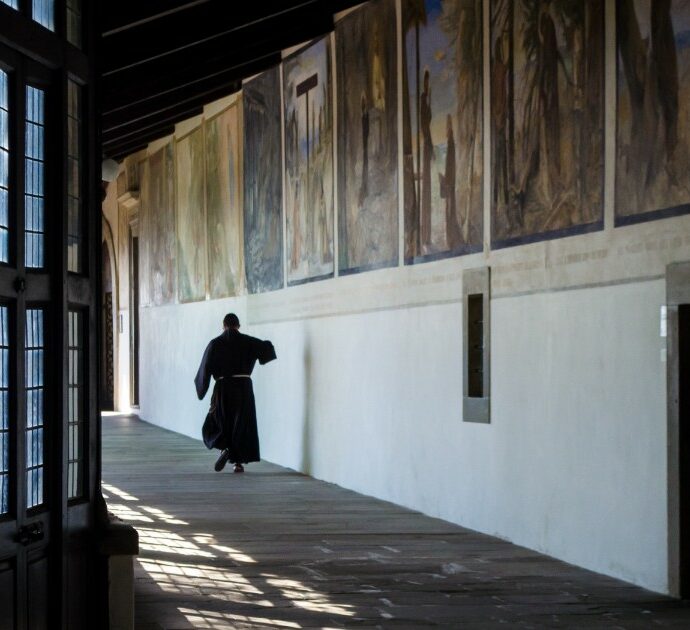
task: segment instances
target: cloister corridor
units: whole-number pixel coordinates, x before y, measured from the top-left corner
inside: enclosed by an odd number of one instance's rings
[[[135,568],[136,624],[137,630],[350,628],[407,628],[444,627],[470,629],[504,628],[690,628],[690,608],[682,603],[415,512],[351,492],[268,463],[250,465],[244,475],[233,474],[230,466],[221,474],[212,471],[215,454],[207,451],[200,442],[156,427],[129,416],[112,416],[103,418],[103,488],[110,511],[139,530],[140,552]]]

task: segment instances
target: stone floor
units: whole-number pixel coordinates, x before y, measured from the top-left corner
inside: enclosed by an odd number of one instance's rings
[[[250,465],[244,475],[212,472],[215,454],[206,450],[201,443],[128,417],[111,417],[103,421],[103,488],[111,510],[139,530],[141,551],[135,570],[137,630],[205,628],[421,628],[441,626],[453,628],[690,628],[690,606],[475,532],[325,483],[267,463]]]

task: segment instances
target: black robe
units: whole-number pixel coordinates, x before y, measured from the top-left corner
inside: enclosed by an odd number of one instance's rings
[[[203,438],[206,448],[229,449],[231,463],[248,463],[260,460],[255,404],[251,378],[244,377],[251,374],[257,359],[262,365],[276,358],[272,343],[242,334],[235,330],[227,330],[208,344],[195,379],[196,390],[199,399],[203,399],[209,387],[211,375],[215,380],[210,409],[203,427]]]

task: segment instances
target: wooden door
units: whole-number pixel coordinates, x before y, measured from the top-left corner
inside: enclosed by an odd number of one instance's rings
[[[138,218],[130,222],[129,239],[130,265],[130,381],[130,405],[135,408],[139,406],[139,297],[140,293],[139,284],[139,272],[140,268]]]
[[[82,43],[93,51],[92,35],[81,38],[81,24],[93,18],[80,12],[79,3],[47,0],[1,0],[0,5],[0,303],[0,630],[79,630],[103,626],[93,622],[100,587],[95,559],[95,508],[99,496],[98,353],[97,246],[95,231],[100,231],[96,164],[100,164],[95,129],[93,83],[92,59],[80,49]]]
[[[55,483],[60,477],[60,413],[55,414],[60,363],[54,325],[58,300],[52,291],[51,271],[59,254],[48,239],[59,223],[53,218],[61,211],[54,163],[49,160],[47,146],[59,143],[53,104],[59,97],[54,74],[47,69],[3,47],[0,51],[0,601],[0,629],[47,629],[51,605],[48,585],[51,574],[59,569],[55,561],[52,531],[60,513]]]
[[[666,304],[661,333],[667,336],[667,386],[668,422],[667,428],[668,450],[667,455],[668,477],[668,569],[669,591],[672,595],[686,599],[690,598],[690,262],[669,264],[666,275]]]
[[[684,599],[690,599],[690,304],[683,304],[678,306],[678,390],[678,451],[679,493],[679,590],[678,595]]]
[[[101,293],[101,306],[102,310],[101,317],[102,324],[101,341],[101,411],[114,411],[114,321],[113,303],[114,287],[110,256],[107,244],[104,240],[101,249],[102,280]]]

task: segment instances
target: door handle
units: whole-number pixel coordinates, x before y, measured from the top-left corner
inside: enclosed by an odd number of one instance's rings
[[[27,546],[41,540],[45,537],[45,533],[43,529],[43,523],[39,521],[20,527],[15,538],[16,542],[24,546]]]
[[[23,277],[19,276],[17,277],[16,277],[13,283],[14,290],[18,293],[23,293],[26,289],[26,279]]]

